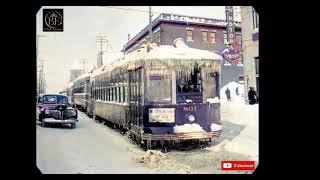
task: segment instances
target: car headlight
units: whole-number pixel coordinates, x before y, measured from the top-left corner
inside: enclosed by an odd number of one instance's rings
[[[196,119],[194,115],[190,114],[187,116],[187,119],[191,122],[195,121],[195,119]]]
[[[75,116],[77,114],[76,110],[73,110],[71,114],[73,115],[71,116]]]

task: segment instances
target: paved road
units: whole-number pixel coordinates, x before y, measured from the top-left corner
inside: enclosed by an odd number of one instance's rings
[[[63,127],[55,125],[44,128],[37,124],[37,165],[42,173],[48,173],[52,174],[59,173],[69,173],[73,174],[80,173],[151,173],[156,173],[151,171],[151,169],[143,167],[134,161],[128,147],[135,146],[129,139],[114,130],[100,124],[95,123],[92,119],[88,118],[84,113],[79,113],[79,120],[76,129],[70,129],[68,124]]]

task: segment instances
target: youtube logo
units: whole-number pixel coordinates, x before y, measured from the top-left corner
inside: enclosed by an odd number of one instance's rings
[[[221,161],[221,169],[224,170],[254,170],[254,161]]]
[[[223,163],[223,168],[228,169],[232,168],[232,163]]]

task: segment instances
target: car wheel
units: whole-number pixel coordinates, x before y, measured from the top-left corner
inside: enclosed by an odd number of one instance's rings
[[[39,113],[38,120],[40,122],[42,122],[41,115]]]
[[[72,129],[76,128],[76,123],[72,123],[71,126]]]
[[[42,118],[41,125],[42,127],[46,127],[46,124],[44,120]]]

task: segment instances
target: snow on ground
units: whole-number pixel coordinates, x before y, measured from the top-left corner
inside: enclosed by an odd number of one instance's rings
[[[243,85],[242,87],[237,83],[233,82],[226,85],[221,91],[221,95],[225,94],[224,92],[227,86],[230,88],[231,94],[231,102],[225,101],[226,97],[220,98],[224,100],[221,104],[221,110],[222,124],[228,123],[233,126],[230,126],[230,131],[237,131],[240,133],[232,139],[229,139],[230,142],[227,142],[224,147],[228,151],[240,153],[244,154],[249,155],[252,160],[258,161],[258,148],[259,138],[258,134],[259,126],[258,127],[259,119],[259,104],[251,105],[246,105],[244,99],[241,95],[237,96],[234,91],[236,87],[239,87],[239,94],[242,94],[243,90]],[[239,130],[240,127],[244,128],[239,131]],[[225,129],[222,130],[225,132]],[[225,127],[223,124],[223,128]]]
[[[241,96],[232,96],[232,102],[221,101],[222,133],[220,137],[214,139],[207,148],[199,148],[186,151],[176,150],[172,150],[166,153],[154,150],[150,151],[144,151],[136,144],[126,136],[122,135],[116,130],[106,126],[102,123],[97,123],[83,114],[79,112],[80,121],[76,129],[60,128],[43,128],[37,125],[37,164],[43,173],[153,173],[158,174],[177,173],[181,174],[194,173],[208,173],[212,174],[231,173],[252,173],[248,171],[221,171],[221,160],[253,160],[258,161],[258,104],[254,105],[245,105],[244,100]]]
[[[191,173],[192,171],[190,166],[186,165],[168,157],[168,156],[160,151],[154,150],[148,150],[143,154],[139,156],[135,156],[134,159],[138,162],[145,165],[146,166],[160,171],[164,171],[167,173],[174,174],[178,173],[179,174]]]
[[[237,123],[238,124],[245,125],[245,127],[240,133],[240,134],[225,145],[226,150],[233,152],[236,152],[249,155],[252,160],[258,161],[258,154],[259,137],[258,130],[259,132],[258,119],[259,121],[258,114],[258,104],[254,105],[236,105],[232,102],[224,106],[228,108],[236,109],[234,114],[231,114],[230,117],[229,122]]]
[[[243,99],[244,95],[244,85],[233,81],[234,82],[230,82],[224,86],[220,89],[220,98],[221,102],[226,102],[227,100],[227,98],[225,92],[227,88],[231,91],[230,92],[231,99],[233,102],[244,103]],[[236,91],[235,91],[238,86],[239,95],[236,95]]]
[[[162,173],[143,166],[135,162],[132,158],[132,154],[128,149],[138,149],[135,144],[131,143],[127,137],[102,124],[95,123],[92,119],[88,118],[84,113],[79,112],[79,121],[75,129],[71,129],[66,125],[64,128],[57,125],[51,125],[50,127],[44,128],[37,125],[37,165],[41,172],[47,174],[75,174],[80,173],[93,174],[91,173],[100,174],[119,174],[154,173]],[[143,153],[143,150],[137,151]]]
[[[191,173],[194,174],[239,174],[250,173],[247,171],[222,171],[221,168],[221,161],[226,160],[244,160],[248,159],[248,156],[239,153],[235,153],[223,150],[220,150],[216,152],[203,148],[205,149],[196,149],[189,151],[179,151],[175,150],[167,153],[168,158],[173,159],[178,162],[190,167],[192,171]]]
[[[191,167],[193,173],[227,174],[232,173],[239,174],[248,173],[252,173],[252,171],[221,171],[221,160],[252,160],[256,161],[256,167],[258,164],[258,145],[259,141],[258,136],[258,104],[254,105],[245,105],[244,100],[241,96],[237,97],[234,97],[232,102],[227,102],[225,101],[221,103],[222,133],[219,137],[214,139],[209,146],[203,149],[196,149],[189,151],[172,151],[167,153],[168,157]]]

